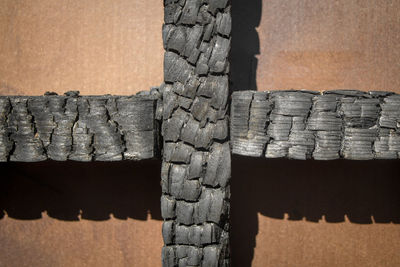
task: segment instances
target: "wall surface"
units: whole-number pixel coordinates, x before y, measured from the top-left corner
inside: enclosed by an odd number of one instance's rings
[[[232,255],[234,266],[379,266],[400,266],[400,260],[400,191],[400,183],[399,179],[400,165],[398,161],[352,161],[348,160],[316,161],[276,160],[234,156],[232,163],[232,195],[231,204]]]
[[[354,0],[321,1],[311,0],[255,0],[251,1],[241,0],[233,0],[233,35],[232,43],[234,55],[232,61],[232,73],[235,81],[234,88],[238,90],[256,89],[260,90],[289,89],[309,89],[318,90],[339,89],[384,90],[400,92],[400,66],[399,62],[400,54],[400,2],[395,0],[366,0],[362,1]]]
[[[286,1],[272,0],[265,2],[259,31],[261,44],[259,69],[257,76],[261,89],[268,88],[293,88],[297,89],[310,88],[321,90],[340,88],[355,88],[361,90],[400,90],[400,79],[398,74],[400,70],[399,60],[400,56],[400,1],[375,0],[357,1],[353,0],[325,1],[306,0],[302,1]]]
[[[160,203],[161,189],[159,185],[160,162],[156,160],[146,160],[138,162],[97,162],[89,163],[51,161],[35,163],[0,163],[0,211],[0,266],[159,266],[162,245]]]
[[[232,164],[232,249],[234,266],[281,266],[400,266],[400,187],[398,176],[400,169],[398,162],[363,162],[341,161],[319,163],[281,160],[275,161],[235,157]],[[0,164],[0,208],[6,212],[0,222],[0,266],[161,266],[161,218],[159,208],[160,187],[159,183],[160,161],[139,163],[81,164],[76,163]],[[163,50],[161,41],[162,5],[159,0],[76,1],[25,0],[19,1],[3,0],[0,6],[0,94],[41,94],[48,90],[62,93],[69,90],[80,90],[82,94],[132,94],[161,83]],[[232,78],[234,89],[272,89],[305,88],[317,90],[344,88],[387,90],[400,92],[400,15],[400,3],[396,1],[323,1],[233,0]]]
[[[18,94],[39,95],[47,91],[54,91],[60,93],[71,90],[78,90],[83,94],[132,94],[141,90],[146,90],[151,86],[158,86],[162,81],[162,47],[161,28],[163,9],[161,2],[156,0],[143,1],[135,0],[98,1],[94,0],[79,1],[25,0],[20,1],[4,0],[0,2],[0,71],[0,94]]]

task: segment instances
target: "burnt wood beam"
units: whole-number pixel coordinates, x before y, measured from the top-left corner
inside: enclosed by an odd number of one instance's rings
[[[231,108],[231,132],[232,152],[236,154],[255,157],[300,159],[331,160],[342,158],[353,160],[398,159],[400,155],[400,95],[387,92],[364,92],[352,90],[336,90],[323,92],[303,91],[278,91],[266,92],[244,91],[233,93]]]
[[[159,88],[133,96],[80,96],[78,92],[69,92],[62,96],[51,93],[40,96],[0,96],[0,161],[18,161],[31,162],[47,160],[103,161],[140,160],[162,156],[161,181],[161,211],[163,219],[162,233],[164,244],[162,251],[162,263],[164,267],[193,266],[230,266],[229,233],[231,153],[254,157],[329,160],[341,158],[354,160],[395,159],[400,158],[400,95],[387,92],[363,92],[352,90],[327,91],[323,93],[303,90],[274,91],[270,92],[240,91],[232,93],[229,119],[229,53],[231,45],[231,0],[164,0],[164,22],[162,33],[164,49],[164,82]]]
[[[76,92],[70,92],[62,96],[51,94],[43,96],[0,96],[0,161],[15,161],[32,162],[50,159],[60,161],[70,160],[79,161],[115,161],[127,159],[135,160],[148,159],[157,156],[158,150],[158,138],[159,130],[155,115],[157,96],[148,94],[135,96],[81,96]]]
[[[229,68],[228,55],[230,50],[231,28],[230,1],[224,0],[164,0],[164,11],[163,40],[165,49],[164,64],[164,83],[160,88],[163,103],[162,132],[164,148],[161,179],[162,183],[161,209],[164,220],[162,231],[165,246],[162,250],[162,266],[229,266],[229,210],[231,165],[228,132],[228,105],[229,83],[228,78]]]

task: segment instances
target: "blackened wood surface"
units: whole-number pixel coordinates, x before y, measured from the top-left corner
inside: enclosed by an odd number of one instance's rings
[[[228,140],[228,82],[231,20],[229,0],[191,0],[183,1],[169,0],[164,2],[164,14],[163,36],[165,52],[164,61],[164,83],[160,89],[163,95],[162,133],[164,140],[164,150],[161,177],[162,191],[161,210],[164,221],[162,230],[165,245],[162,254],[162,262],[164,267],[187,266],[229,266],[229,227],[230,169],[231,165],[230,148]]]
[[[303,91],[281,91],[263,92],[247,91],[235,92],[232,97],[231,118],[231,137],[233,153],[241,155],[272,158],[278,158],[287,157],[293,159],[304,159],[331,160],[341,158],[359,160],[384,159],[398,159],[400,154],[400,95],[382,92],[369,92],[336,90],[323,92]]]
[[[75,92],[71,92],[63,96],[49,95],[34,97],[16,96],[0,97],[0,161],[16,161],[31,162],[49,159],[60,161],[70,160],[83,161],[116,161],[126,159],[132,159],[136,160],[152,158],[156,156],[158,145],[158,137],[159,131],[155,117],[155,113],[157,98],[153,96],[80,96]]]

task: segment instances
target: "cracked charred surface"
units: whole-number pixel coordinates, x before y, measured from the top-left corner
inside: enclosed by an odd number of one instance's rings
[[[126,159],[140,160],[152,158],[157,155],[158,146],[157,142],[158,128],[155,119],[156,96],[80,96],[75,92],[70,92],[63,96],[54,95],[36,96],[0,96],[0,161],[14,161],[31,162],[49,159],[60,161],[70,160],[81,161],[116,161]]]
[[[224,0],[164,0],[164,14],[163,37],[165,51],[164,64],[164,83],[160,89],[162,96],[162,133],[164,141],[162,172],[162,186],[161,209],[164,222],[162,231],[165,245],[162,252],[162,266],[229,266],[229,211],[230,149],[228,139],[228,117],[227,113],[229,88],[228,74],[229,70],[228,56],[230,48],[231,19],[230,10],[230,1]]]
[[[231,128],[232,150],[234,154],[258,157],[276,158],[287,157],[293,159],[304,159],[313,158],[317,160],[331,160],[341,158],[356,160],[387,159],[397,159],[400,155],[400,95],[387,92],[364,92],[352,90],[334,90],[325,92],[301,91],[281,91],[263,92],[245,91],[233,93],[231,111]]]

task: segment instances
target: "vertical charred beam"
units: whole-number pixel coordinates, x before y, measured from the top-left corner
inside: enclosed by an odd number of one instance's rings
[[[163,266],[229,266],[229,210],[230,150],[228,138],[228,104],[229,84],[228,79],[231,23],[230,2],[226,0],[164,0],[164,11],[163,40],[165,49],[164,64],[164,83],[160,88],[163,103],[162,130],[164,142],[162,173],[162,215],[164,219],[163,230],[164,245],[162,253]]]

